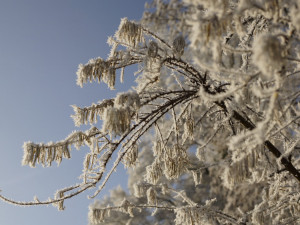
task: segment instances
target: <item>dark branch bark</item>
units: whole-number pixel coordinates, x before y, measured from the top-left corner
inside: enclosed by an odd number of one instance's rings
[[[283,165],[287,171],[289,171],[300,183],[300,174],[299,172],[293,165],[289,160],[284,157],[282,157],[282,153],[269,141],[267,139],[264,143],[264,144],[273,155],[277,158],[281,158],[280,161]],[[232,117],[237,120],[247,128],[247,129],[252,130],[256,127],[237,112],[235,110]],[[225,107],[224,105],[223,107]]]
[[[206,84],[206,78],[203,78],[199,72],[193,67],[191,66],[187,63],[180,59],[172,58],[167,58],[165,61],[170,64],[177,67],[182,70],[185,71],[191,75],[189,76],[197,77],[199,80],[200,85],[202,85],[204,89],[208,94],[212,94],[213,95],[224,91],[223,89],[214,91],[210,91],[208,86]],[[277,158],[281,158],[280,161],[287,171],[289,171],[300,183],[300,173],[287,158],[283,157],[281,152],[268,140],[267,139],[264,143],[264,144],[273,155]],[[232,117],[236,120],[240,122],[243,126],[249,130],[253,130],[255,128],[255,124],[254,124],[246,117],[246,118],[236,111],[234,111]],[[224,103],[224,101],[220,102],[216,102],[216,104],[222,108],[225,112],[229,112],[228,111]]]

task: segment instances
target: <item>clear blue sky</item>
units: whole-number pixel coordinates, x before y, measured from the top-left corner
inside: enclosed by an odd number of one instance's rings
[[[36,194],[41,201],[53,196],[57,189],[65,187],[80,181],[76,178],[81,174],[83,157],[86,150],[72,151],[72,160],[64,160],[58,169],[55,163],[51,168],[43,168],[39,166],[35,169],[21,166],[23,151],[22,146],[25,141],[41,142],[58,141],[65,138],[72,130],[81,129],[75,127],[70,116],[73,112],[70,105],[87,106],[102,99],[115,96],[116,92],[112,92],[103,84],[89,84],[81,88],[76,85],[76,71],[79,63],[85,63],[91,58],[100,56],[105,59],[110,50],[106,43],[107,37],[113,35],[123,17],[140,20],[146,0],[30,0],[0,0],[0,7],[0,134],[0,185],[1,193],[16,200],[31,201]],[[88,205],[93,201],[87,199],[87,192],[80,196],[65,202],[66,211],[60,212],[52,206],[19,207],[0,202],[0,225],[82,225],[87,224]],[[120,183],[126,186],[125,172],[121,171],[116,174],[105,190],[98,198],[108,193],[108,189],[115,187]],[[125,84],[117,86],[117,91],[124,91],[133,83],[133,73],[129,71],[125,75]]]

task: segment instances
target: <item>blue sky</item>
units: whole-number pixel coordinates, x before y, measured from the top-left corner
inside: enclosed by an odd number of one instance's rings
[[[74,113],[70,105],[87,106],[102,99],[116,96],[116,91],[111,91],[103,84],[88,84],[81,88],[76,85],[76,71],[79,63],[86,63],[90,58],[99,57],[106,58],[110,48],[106,43],[107,37],[113,35],[119,24],[121,18],[126,17],[137,20],[141,18],[146,0],[140,0],[76,0],[0,0],[0,7],[0,118],[0,187],[2,195],[21,201],[31,201],[35,195],[41,200],[52,197],[56,190],[80,181],[76,178],[81,174],[83,157],[86,150],[72,151],[72,160],[64,160],[59,168],[55,164],[50,168],[43,168],[39,166],[35,169],[21,166],[23,151],[22,146],[25,141],[41,142],[58,141],[65,138],[71,131],[82,128],[75,128],[70,115]],[[93,201],[87,199],[87,192],[80,196],[65,202],[66,210],[62,212],[51,206],[19,207],[0,202],[0,225],[63,225],[67,224],[78,225],[87,224],[88,205]],[[126,179],[125,172],[120,170],[112,179],[102,194],[97,197],[102,198],[111,188],[120,185],[126,186]],[[133,72],[125,70],[125,83],[117,86],[117,91],[126,91],[133,83]]]

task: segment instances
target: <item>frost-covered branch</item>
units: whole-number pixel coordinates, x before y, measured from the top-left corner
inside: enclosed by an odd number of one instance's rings
[[[120,80],[126,79],[123,72],[128,66],[137,65],[136,83],[132,90],[118,94],[112,99],[106,99],[87,107],[72,106],[75,113],[72,117],[76,126],[90,123],[103,128],[93,128],[85,132],[74,132],[64,140],[56,143],[43,144],[25,143],[23,164],[34,167],[37,163],[50,166],[53,161],[61,162],[62,158],[70,158],[70,146],[80,147],[86,145],[90,148],[84,160],[82,183],[57,191],[54,198],[43,202],[38,200],[26,203],[17,202],[0,196],[4,200],[21,205],[55,204],[60,209],[64,209],[63,201],[92,188],[97,188],[91,198],[99,194],[118,167],[122,162],[129,173],[129,194],[118,190],[108,198],[90,208],[90,224],[105,224],[118,221],[135,224],[169,223],[174,224],[288,224],[296,224],[300,215],[299,200],[300,162],[299,139],[299,57],[300,41],[299,13],[300,3],[296,1],[225,0],[201,1],[186,0],[182,1],[175,0],[167,1],[157,0],[150,4],[141,22],[130,21],[124,18],[114,36],[108,39],[111,50],[108,59],[96,58],[78,66],[77,84],[81,86],[86,83],[96,81],[107,84],[113,90],[115,86],[116,71],[121,70]]]

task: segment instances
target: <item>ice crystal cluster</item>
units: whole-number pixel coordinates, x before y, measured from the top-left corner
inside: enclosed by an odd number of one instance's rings
[[[115,35],[116,39],[121,42],[123,42],[133,47],[137,47],[138,44],[144,40],[143,32],[141,26],[135,23],[130,21],[126,18],[123,18],[121,21],[119,28]]]
[[[83,142],[90,142],[89,131],[85,133],[80,131],[76,131],[69,135],[66,139],[56,143],[50,142],[47,144],[36,144],[32,142],[25,142],[23,146],[24,152],[23,160],[22,161],[22,165],[28,165],[32,167],[35,167],[37,163],[41,164],[44,166],[51,166],[53,161],[56,161],[59,166],[63,157],[68,159],[72,157],[70,153],[71,149],[71,145],[74,145],[78,149],[86,143]]]
[[[77,85],[78,85],[83,88],[83,84],[88,82],[97,81],[100,83],[100,81],[102,81],[107,84],[110,89],[114,89],[116,73],[116,68],[112,67],[112,63],[108,61],[105,61],[101,58],[95,58],[97,59],[92,59],[86,64],[85,65],[81,64],[78,66],[77,75]]]
[[[35,200],[27,203],[14,201],[0,195],[1,199],[14,204],[27,205],[53,204],[63,211],[68,199],[87,191],[96,190],[88,196],[93,199],[101,192],[114,173],[118,173],[121,162],[128,172],[128,192],[120,188],[111,190],[110,196],[94,202],[89,209],[89,221],[90,225],[111,224],[191,224],[208,225],[225,224],[252,225],[285,224],[296,225],[300,223],[300,135],[299,131],[300,121],[300,30],[299,26],[300,4],[298,0],[156,0],[147,4],[142,20],[138,22],[122,19],[118,30],[108,41],[111,51],[107,59],[96,58],[78,66],[77,83],[82,87],[84,83],[97,81],[106,84],[113,90],[119,74],[122,83],[127,67],[136,65],[136,84],[126,92],[117,94],[114,98],[102,100],[87,107],[73,106],[74,112],[73,119],[76,126],[87,124],[94,126],[87,131],[75,131],[63,141],[45,144],[25,143],[22,164],[34,167],[38,164],[49,167],[55,161],[59,164],[63,158],[71,158],[71,145],[79,148],[85,145],[89,147],[83,162],[82,182],[57,191],[54,198],[45,201]]]
[[[111,107],[114,105],[114,101],[110,99],[101,101],[97,104],[93,104],[89,107],[81,108],[74,105],[72,105],[75,114],[70,116],[73,118],[75,125],[79,127],[81,125],[89,123],[92,124],[97,123],[99,116],[99,119],[102,119],[103,117],[104,112],[106,108]]]
[[[130,93],[119,94],[114,101],[114,107],[108,107],[104,110],[103,123],[102,130],[111,134],[112,135],[121,135],[127,131],[129,131],[132,118],[136,113],[140,106],[140,101],[139,97],[137,93],[132,92]]]

